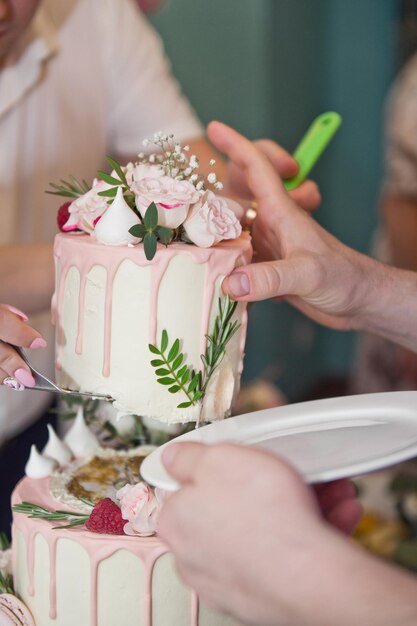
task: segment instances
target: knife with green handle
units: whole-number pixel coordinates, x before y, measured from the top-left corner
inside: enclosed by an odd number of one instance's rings
[[[328,145],[342,123],[342,118],[337,112],[327,112],[316,118],[299,144],[293,154],[294,159],[299,163],[299,172],[292,178],[283,181],[284,187],[288,192],[300,186],[305,180],[315,164]]]

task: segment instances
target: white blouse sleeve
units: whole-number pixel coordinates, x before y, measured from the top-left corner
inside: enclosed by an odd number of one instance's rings
[[[161,40],[148,21],[130,0],[99,0],[102,9],[107,11],[105,27],[105,62],[106,82],[108,86],[108,109],[109,145],[117,154],[135,154],[142,150],[142,141],[159,131],[174,134],[177,139],[193,138],[203,134],[202,126],[192,108],[182,93],[178,83],[171,74],[169,61],[165,56]]]

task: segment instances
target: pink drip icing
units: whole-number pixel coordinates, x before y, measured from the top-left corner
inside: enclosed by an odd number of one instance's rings
[[[86,284],[87,280],[87,275],[83,274],[80,278],[80,291],[79,300],[78,323],[78,327],[76,343],[76,347],[75,351],[79,356],[82,352],[83,339],[84,321],[85,299]]]
[[[191,596],[191,626],[198,626],[199,624],[199,600],[198,596],[196,592],[192,591]]]
[[[50,579],[49,583],[50,597],[49,617],[56,620],[57,615],[56,592],[56,565],[57,543],[62,538],[72,540],[79,544],[88,554],[90,561],[91,603],[90,626],[98,626],[98,579],[100,563],[109,558],[120,549],[125,549],[134,554],[143,564],[145,572],[145,586],[143,590],[144,606],[144,626],[152,626],[152,575],[155,564],[160,557],[169,551],[167,546],[156,537],[145,538],[118,536],[97,535],[86,530],[82,527],[70,529],[54,530],[53,524],[45,520],[37,519],[31,519],[22,514],[15,514],[13,524],[13,535],[18,529],[22,534],[26,543],[29,584],[28,592],[31,597],[35,594],[34,581],[35,553],[35,543],[36,535],[40,534],[45,540],[49,548],[50,570]],[[56,509],[58,504],[60,509],[67,510],[67,506],[57,503],[51,496],[49,490],[49,478],[36,480],[25,478],[18,485],[13,495],[12,505],[26,500],[34,501],[40,506],[50,509]],[[13,547],[13,572],[16,579],[17,554],[16,556],[17,542]]]
[[[57,542],[58,536],[51,534],[49,544],[50,570],[49,593],[50,608],[49,609],[49,617],[52,619],[56,619],[57,614],[56,585],[56,558]]]
[[[150,262],[146,259],[142,246],[130,247],[108,247],[98,243],[90,236],[80,236],[75,239],[70,236],[61,234],[55,238],[55,254],[61,265],[61,276],[59,281],[56,320],[58,324],[57,341],[57,356],[56,365],[59,370],[61,366],[62,338],[62,321],[60,317],[62,313],[66,279],[70,267],[77,267],[80,277],[79,313],[76,350],[79,355],[82,351],[83,335],[83,315],[87,274],[95,265],[103,266],[107,271],[107,279],[105,299],[105,318],[103,376],[109,377],[110,372],[111,350],[111,317],[113,286],[114,279],[120,266],[124,260],[128,259],[140,266],[147,266],[151,263],[152,271],[151,283],[149,340],[155,344],[157,328],[158,293],[163,276],[172,258],[179,254],[189,254],[195,263],[207,265],[204,302],[203,307],[200,344],[201,354],[205,351],[206,341],[205,336],[208,332],[215,283],[218,278],[231,272],[236,265],[249,262],[251,257],[251,248],[249,239],[245,237],[228,242],[223,242],[212,248],[206,249],[184,244],[172,244],[167,248],[160,247],[154,259]]]

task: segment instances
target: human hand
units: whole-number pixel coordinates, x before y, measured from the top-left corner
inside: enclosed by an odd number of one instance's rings
[[[299,167],[294,158],[284,149],[272,140],[263,139],[252,142],[268,160],[278,175],[284,179],[291,178],[297,174]],[[245,201],[252,201],[255,199],[252,191],[248,184],[244,173],[240,167],[231,160],[227,167],[226,189],[225,193],[237,199],[242,205],[246,205]],[[317,209],[321,201],[321,197],[319,189],[315,182],[307,180],[299,187],[289,193],[293,200],[305,210],[310,211]]]
[[[362,508],[356,497],[356,490],[352,482],[348,480],[338,480],[328,483],[319,484],[313,487],[323,518],[330,524],[342,532],[347,535],[351,535],[359,522],[362,515]]]
[[[275,456],[265,452],[234,445],[205,446],[199,443],[170,444],[165,451],[163,459],[168,471],[183,487],[166,499],[158,521],[158,533],[174,553],[178,570],[185,582],[198,592],[204,603],[217,609],[231,614],[249,624],[277,626],[304,623],[303,619],[306,603],[300,602],[300,594],[310,594],[309,587],[316,585],[316,564],[322,561],[326,543],[332,533],[322,519],[314,493],[290,466]],[[337,510],[334,485],[329,491],[323,487],[319,489],[321,501],[326,500],[327,515],[333,510]],[[347,501],[352,502],[352,497],[348,494]]]
[[[258,206],[257,216],[253,224],[252,234],[257,260],[262,262],[236,269],[223,283],[223,290],[236,300],[252,301],[275,297],[286,297],[291,303],[313,319],[325,325],[340,329],[359,327],[360,314],[366,311],[367,302],[374,302],[378,295],[376,262],[345,246],[321,227],[307,212],[300,209],[285,190],[271,163],[255,145],[232,129],[218,122],[212,122],[208,128],[209,139],[220,150],[227,154],[244,175],[248,186],[256,199]]]
[[[12,346],[12,345],[34,349],[46,347],[46,343],[39,333],[26,323],[28,319],[26,315],[14,307],[4,304],[0,304],[0,384],[3,384],[13,389],[20,390],[26,387],[34,387],[35,381],[27,365]]]

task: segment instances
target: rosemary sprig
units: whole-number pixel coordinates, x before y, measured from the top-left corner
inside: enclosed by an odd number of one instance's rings
[[[52,511],[30,502],[25,501],[12,507],[13,512],[25,514],[30,518],[43,519],[50,521],[63,521],[70,522],[66,525],[61,525],[53,528],[68,528],[79,525],[85,524],[88,520],[90,516],[89,515],[66,511],[57,510]]]
[[[60,181],[61,184],[50,183],[50,187],[54,190],[47,190],[46,193],[70,198],[77,198],[83,195],[90,190],[90,185],[83,179],[80,183],[74,176],[70,176],[70,182],[66,181],[62,179]]]
[[[10,542],[7,536],[4,532],[1,532],[0,535],[0,550],[3,551],[4,551],[10,548]]]
[[[238,303],[231,301],[227,295],[223,301],[219,297],[219,311],[215,319],[212,334],[206,335],[207,343],[205,354],[200,356],[204,367],[197,373],[184,363],[185,356],[180,350],[180,340],[176,339],[168,351],[168,335],[166,330],[162,330],[161,343],[159,348],[153,344],[149,344],[149,350],[160,358],[152,360],[151,364],[155,369],[158,383],[169,386],[168,391],[174,394],[181,391],[186,395],[187,401],[179,404],[177,408],[187,408],[196,404],[203,399],[212,376],[214,372],[224,358],[227,344],[240,327],[240,323],[236,320],[232,322],[232,318]]]
[[[240,323],[236,320],[232,323],[231,319],[237,307],[237,302],[231,301],[229,296],[226,296],[222,305],[222,298],[219,298],[219,312],[215,319],[213,331],[210,335],[206,335],[207,343],[205,354],[201,356],[204,367],[204,371],[202,391],[205,393],[209,382],[215,370],[220,364],[224,357],[226,347],[230,340],[240,327]]]

